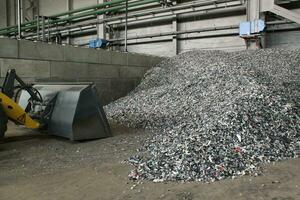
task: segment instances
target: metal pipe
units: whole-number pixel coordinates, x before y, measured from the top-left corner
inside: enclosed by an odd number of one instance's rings
[[[86,8],[77,9],[70,11],[62,13],[56,15],[48,16],[54,18],[58,16],[62,16],[70,14],[73,14],[77,12],[82,12],[87,10],[88,9],[105,7],[109,5],[112,5],[119,4],[125,1],[126,0],[114,0],[114,1],[102,3],[95,6],[85,7]],[[204,3],[209,3],[207,2],[213,3],[217,3],[224,2],[228,4],[229,3],[236,0],[225,0],[217,2],[216,0],[207,0],[205,1],[201,1],[199,2],[203,4]],[[18,27],[16,26],[9,26],[11,27],[0,28],[0,32],[5,31],[15,30]],[[25,26],[29,26],[37,23],[36,22],[35,20],[33,21],[27,22],[20,24],[25,27]],[[192,8],[198,4],[196,3],[200,1],[198,1],[194,1],[192,5],[190,7]],[[172,8],[171,6],[170,8]]]
[[[236,31],[229,33],[217,33],[205,35],[197,36],[193,36],[196,38],[214,37],[225,36],[234,35],[238,35],[238,25],[233,25],[229,26],[224,26],[205,28],[196,29],[177,31],[161,33],[149,34],[133,37],[128,38],[128,40],[132,40],[149,38],[160,37],[168,36],[185,34],[190,33],[200,33],[213,31],[232,30],[236,30]],[[267,29],[267,31],[274,31],[293,30],[299,30],[300,26],[297,27],[280,29]],[[112,44],[119,41],[123,41],[122,37],[117,39],[113,39],[109,40]],[[86,29],[83,33],[86,34],[91,32],[95,32],[95,30],[90,30]],[[276,24],[283,24],[283,22],[279,20]],[[172,40],[171,36],[170,39],[162,39],[165,40]],[[78,35],[78,33],[75,33],[71,35]],[[194,38],[192,37],[185,37],[188,38]],[[275,25],[275,23],[272,23],[272,25]],[[180,40],[183,38],[177,38]],[[127,44],[129,44],[128,41]],[[289,24],[291,23],[286,23]]]
[[[109,2],[105,2],[101,4],[98,4],[94,6],[91,6],[78,9],[74,9],[74,10],[57,14],[49,16],[53,18],[62,16],[67,15],[73,14],[79,12],[83,12],[87,10],[97,9],[106,7],[107,6],[118,4],[123,2],[126,0],[116,0]],[[23,26],[31,24],[29,25],[31,25],[35,23],[35,21],[29,21],[31,22],[26,22],[22,24]],[[17,26],[9,26],[11,27],[1,28],[0,31],[13,28],[17,28]]]
[[[216,31],[234,29],[236,29],[240,26],[236,25],[233,25],[229,26],[223,26],[215,27],[203,28],[187,30],[177,31],[173,31],[161,33],[147,34],[139,36],[135,36],[127,38],[128,40],[137,39],[151,38],[155,37],[170,36],[183,34],[190,33],[199,33],[203,32]],[[121,38],[115,38],[117,39],[113,39],[109,40],[111,42],[122,41],[125,39]]]
[[[200,33],[214,31],[231,30],[238,29],[238,25],[232,25],[230,26],[223,26],[215,27],[203,28],[187,30],[178,31],[174,31],[162,33],[148,34],[143,35],[139,36],[129,37],[128,40],[141,39],[158,37],[169,36],[185,34],[190,33]],[[108,41],[113,42],[124,41],[124,38],[119,38],[115,39],[111,39]],[[97,31],[95,30],[90,30],[86,29],[84,33],[93,32]],[[238,33],[238,31],[237,31],[233,33]],[[226,33],[220,33],[223,34],[228,34]],[[172,39],[171,37],[170,40]]]
[[[177,38],[180,40],[184,39],[201,38],[217,37],[228,36],[237,36],[238,34],[238,30],[235,31],[227,33],[216,33],[204,35],[194,36],[193,37]],[[196,29],[181,31],[174,32],[174,35],[177,35],[189,33],[196,33],[205,32],[209,31],[209,28],[204,28],[206,29]],[[157,36],[151,35],[151,37],[149,33],[149,35],[140,36],[136,38],[132,37],[127,39],[130,39],[128,40],[134,39],[138,39],[151,38],[160,36],[162,36],[157,34]],[[213,29],[222,30],[226,30],[233,29],[231,30],[237,29],[234,24],[234,26],[230,27],[230,26],[216,27]],[[169,39],[163,38],[165,39],[157,40],[160,41],[172,41],[172,40],[171,36]],[[87,30],[83,33],[86,34],[90,32],[95,32],[95,30]],[[113,43],[111,44],[114,45],[123,45],[114,43],[117,41],[108,40]],[[84,43],[82,45],[86,45],[89,43]],[[120,39],[120,41],[123,41],[123,39]],[[75,33],[74,35],[79,35]],[[143,43],[145,42],[141,42],[139,43]],[[153,40],[150,41],[153,42]],[[137,42],[133,43],[136,44],[136,43]],[[224,28],[226,29],[221,29]],[[213,31],[212,29],[211,31]],[[156,40],[155,42],[157,42]],[[128,44],[130,44],[129,42]]]
[[[100,10],[92,11],[66,17],[53,20],[51,20],[51,23],[67,23],[71,21],[72,20],[90,16],[94,17],[95,15],[99,15],[104,14],[107,12],[113,12],[118,11],[126,6],[124,5],[120,5],[122,6],[117,6]],[[144,5],[155,2],[158,2],[158,0],[144,0],[140,1],[131,3],[128,4],[128,7],[132,7],[137,6]],[[10,30],[10,26],[8,29],[9,30],[0,30],[0,35],[4,35],[7,34],[12,33],[16,30]],[[28,26],[22,27],[21,26],[21,30],[26,30],[30,29],[35,28],[35,25],[30,25],[28,22]],[[51,15],[50,18],[52,17]]]
[[[45,39],[45,18],[46,17],[42,16],[42,40],[44,43]]]
[[[245,10],[245,6],[240,6],[240,4],[232,5],[225,4],[219,5],[212,4],[214,6],[210,9],[197,9],[197,6],[201,7],[204,4],[199,4],[193,1],[191,5],[191,3],[186,4],[184,5],[180,5],[180,8],[190,8],[192,4],[193,6],[194,9],[190,10],[186,10],[179,13],[175,13],[180,17],[187,13],[194,13],[202,11],[206,14],[215,13],[214,10],[219,9],[223,9],[219,11],[221,12],[219,13],[229,12],[233,12],[238,11]],[[173,18],[175,11],[173,10],[178,10],[177,6],[171,6],[173,7],[166,8],[162,8],[155,10],[147,10],[143,12],[133,13],[128,14],[128,21],[131,17],[131,21],[143,21],[147,19],[152,18],[150,19],[157,18],[168,17]],[[108,23],[109,25],[116,24],[121,24],[125,22],[124,20],[125,16],[121,14],[121,16],[112,17],[104,19],[92,20],[94,21],[83,24],[70,26],[62,28],[58,30],[66,30],[75,27],[82,27],[85,25],[97,24]],[[166,15],[160,16],[162,15],[156,15],[156,13],[162,13],[165,12],[169,12],[171,13]],[[151,17],[144,17],[140,19],[137,17],[141,17],[145,15],[149,15]],[[166,18],[164,19],[168,19],[170,18]]]
[[[17,7],[18,11],[17,13],[17,17],[18,23],[17,21],[18,25],[18,37],[19,39],[22,38],[21,25],[21,0],[18,0],[17,3]]]
[[[224,13],[241,11],[245,11],[247,9],[243,6],[239,5],[229,6],[224,6],[226,5],[222,6],[206,9],[200,9],[186,10],[179,13],[172,11],[166,11],[167,13],[163,15],[155,15],[155,13],[151,14],[147,13],[147,15],[140,18],[135,17],[129,18],[129,23],[132,24],[139,24],[138,22],[144,23],[161,21],[166,20],[171,20],[174,16],[175,12],[178,17],[179,18],[183,19],[181,18],[195,17],[195,15],[199,16],[200,15],[207,15],[211,14]],[[107,22],[108,25],[111,25],[120,24],[121,27],[124,20],[120,18],[120,19]],[[153,20],[156,19],[158,20]]]
[[[50,20],[52,24],[57,23],[66,23],[71,21],[72,20],[90,16],[94,16],[104,14],[108,12],[113,12],[118,11],[123,8],[125,8],[125,5],[119,5],[121,6],[116,6],[99,10],[92,11],[66,17],[53,20]],[[128,7],[132,7],[149,4],[150,3],[159,2],[159,0],[144,0],[135,2],[132,3],[128,3]],[[0,35],[4,35],[9,34],[15,32],[15,30],[0,30]],[[25,30],[34,28],[37,26],[33,25],[27,25],[29,26],[21,27],[21,30]],[[11,27],[7,28],[10,29],[10,28]]]
[[[50,41],[50,25],[49,18],[47,19],[48,21],[47,26],[48,24],[47,31],[47,41]]]
[[[199,1],[195,1],[193,2],[187,3],[184,5],[180,4],[179,6],[175,6],[168,8],[164,8],[164,10],[167,10],[171,12],[172,13],[176,12],[176,14],[184,13],[187,11],[180,11],[180,9],[187,8],[194,10],[200,5],[208,5],[208,3],[214,3],[215,7],[213,8],[221,8],[220,5],[223,7],[224,2],[222,1],[218,3],[214,1],[205,1],[197,2]],[[163,12],[162,9],[158,9],[160,10],[156,10],[146,11],[147,14],[149,14],[149,12],[155,16],[150,17],[153,18],[159,18],[162,16],[157,15],[157,16],[153,14]],[[233,0],[235,1],[226,1],[225,4],[226,4],[224,8],[227,7],[229,7],[234,5],[236,5],[231,3],[239,2],[239,5],[241,5],[241,2],[239,1]],[[138,12],[140,13],[135,13],[131,15],[131,17],[136,18],[145,14],[145,11],[144,13]],[[124,18],[124,16],[123,16],[115,18],[114,16],[113,18],[122,20],[118,23],[123,23],[122,18]],[[27,29],[32,28],[28,26],[23,29]],[[108,18],[107,21],[110,21],[111,18]],[[179,10],[177,13],[176,10]],[[143,20],[142,18],[141,20]],[[4,34],[3,32],[2,34]]]
[[[39,26],[39,17],[37,14],[36,18],[37,24],[37,34],[36,32],[37,36],[37,40],[41,39],[39,37],[39,31],[40,33]]]
[[[187,18],[193,16],[191,17],[201,16],[209,14],[220,14],[233,12],[240,11],[244,11],[246,7],[242,6],[235,6],[231,7],[226,7],[228,8],[219,7],[214,9],[208,10],[201,10],[201,12],[196,10],[194,11],[187,11],[179,15],[178,14],[178,19],[182,19]],[[99,20],[96,20],[92,22],[87,23],[78,25],[74,25],[66,27],[62,27],[62,28],[56,30],[56,34],[58,31],[62,33],[67,32],[67,30],[72,31],[75,29],[77,30],[81,30],[88,26],[100,24],[106,22],[108,22],[121,19],[120,17],[114,17],[112,18],[103,19]],[[173,15],[168,15],[170,16],[165,16],[161,17],[157,16],[155,21],[169,20],[173,18]],[[143,19],[139,20],[140,23],[145,23],[145,22],[141,20]],[[129,24],[133,24],[135,23],[134,21]],[[33,35],[28,35],[29,38]],[[118,21],[118,24],[122,22]],[[145,14],[149,14],[147,13],[145,12]],[[148,23],[148,19],[146,19],[147,21]],[[132,14],[129,15],[132,16]],[[150,21],[153,22],[153,21],[154,20]],[[124,17],[123,15],[122,18]]]
[[[83,12],[88,10],[92,10],[107,7],[105,6],[109,6],[122,3],[126,1],[127,0],[113,0],[115,1],[106,2],[92,6],[76,9],[69,11],[61,13],[55,15],[51,15],[50,17],[55,18],[55,17],[59,17],[67,15],[75,14],[76,13]]]
[[[242,5],[241,1],[239,0],[226,0],[216,2],[216,0],[196,0],[198,1],[194,1],[186,3],[185,3],[175,6],[160,8],[156,9],[154,8],[146,10],[135,12],[131,12],[133,13],[127,16],[133,17],[135,21],[141,18],[146,14],[151,16],[151,18],[154,17],[163,17],[159,15],[168,11],[173,15],[178,14],[180,14],[185,12],[188,10],[193,11],[197,11],[197,6],[199,9],[200,5],[204,7],[203,9],[209,10],[208,9],[209,6],[211,9],[222,8],[220,7],[227,8],[235,6]],[[117,23],[124,23],[125,15],[120,15],[116,17],[112,17],[108,18],[109,22],[111,18],[116,19],[123,20]],[[126,10],[122,9],[118,11],[122,11],[126,12],[124,11]],[[77,21],[72,21],[75,22]]]
[[[125,17],[125,36],[124,41],[125,39],[124,43],[125,41],[125,52],[127,52],[127,30],[128,26],[127,28],[128,23],[127,25],[128,19],[128,0],[126,0],[126,4],[125,8],[126,6]]]
[[[105,14],[107,12],[112,12],[117,11],[125,7],[122,5],[120,6],[116,6],[114,7],[101,10],[98,10],[90,12],[80,14],[60,19],[54,20],[51,22],[54,23],[61,22],[66,20],[68,21],[74,19],[76,19],[84,17],[91,15],[96,15]],[[142,0],[142,1],[130,3],[129,2],[128,7],[132,7],[136,6],[143,5],[156,2],[159,2],[159,0]]]
[[[204,35],[195,36],[191,37],[187,36],[178,38],[180,40],[187,40],[196,39],[209,38],[224,37],[237,36],[240,34],[237,32],[232,32],[230,33],[219,33]],[[128,45],[144,44],[149,43],[165,42],[169,42],[172,41],[172,38],[168,38],[170,39],[163,39],[153,40],[137,42],[129,42]],[[113,43],[110,45],[115,46],[119,46],[123,44],[117,43]],[[208,48],[199,48],[202,49],[210,49]]]

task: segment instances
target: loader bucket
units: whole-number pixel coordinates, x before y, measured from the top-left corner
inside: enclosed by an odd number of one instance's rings
[[[103,138],[111,136],[110,128],[104,111],[99,98],[94,84],[90,83],[81,84],[81,83],[72,84],[60,83],[47,83],[45,84],[38,84],[34,86],[40,93],[45,103],[52,103],[53,107],[51,115],[47,123],[47,127],[49,134],[68,138],[71,140],[85,140]],[[25,91],[20,94],[19,104],[25,109],[28,103],[29,94]]]

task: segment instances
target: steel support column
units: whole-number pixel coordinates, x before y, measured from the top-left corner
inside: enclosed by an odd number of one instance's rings
[[[247,21],[251,21],[258,20],[263,18],[261,13],[260,12],[260,0],[247,0]],[[257,36],[253,37],[245,39],[247,49],[258,49],[262,47],[263,46],[262,41],[264,41],[263,36]]]
[[[105,23],[101,23],[103,24],[97,24],[97,38],[107,39],[106,38],[106,28]],[[104,19],[105,19],[105,14],[101,15],[99,15],[98,14],[97,19],[100,21]],[[99,4],[101,4],[107,1],[104,0],[97,0],[98,5]]]
[[[22,2],[23,1],[19,0],[17,2],[17,17],[18,33],[18,37],[19,39],[22,38],[21,26],[22,20]]]
[[[73,10],[73,0],[68,0],[68,2],[67,7],[69,8],[67,8],[69,12],[70,11]],[[67,37],[67,44],[71,44],[71,38],[69,37]],[[70,22],[69,25],[71,25]]]
[[[275,0],[261,0],[260,5],[261,6],[260,8],[261,12],[271,12],[275,14],[283,17],[289,20],[297,23],[300,24],[300,15],[297,13],[284,8],[280,6],[275,3]]]
[[[178,37],[177,35],[173,35],[172,44],[172,48],[174,51],[174,55],[177,55],[178,53],[178,42],[177,37]],[[177,16],[175,15],[172,21],[172,31],[176,32],[178,31]]]
[[[125,31],[124,31],[125,36],[124,39],[125,37],[124,45],[125,43],[124,51],[127,52],[128,52],[127,45],[128,28],[128,0],[126,0],[125,5],[126,3],[125,14]]]

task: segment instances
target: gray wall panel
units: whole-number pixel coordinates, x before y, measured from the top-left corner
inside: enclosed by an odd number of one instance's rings
[[[0,28],[8,26],[7,25],[7,4],[6,2],[8,1],[4,0],[0,0]]]
[[[267,34],[266,39],[266,41],[267,47],[272,48],[276,47],[277,48],[300,48],[300,31],[291,31],[287,32],[281,32],[271,33]]]
[[[68,0],[40,0],[39,3],[39,7],[40,15],[44,15],[47,16],[51,15],[56,14],[67,11],[68,9]]]
[[[97,0],[73,0],[73,9],[76,9],[85,7],[93,5],[96,5],[97,4]]]

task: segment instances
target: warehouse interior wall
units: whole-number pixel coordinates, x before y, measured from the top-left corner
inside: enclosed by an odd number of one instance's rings
[[[128,38],[137,38],[128,40],[128,51],[163,56],[173,56],[179,53],[197,49],[215,49],[229,51],[238,51],[246,48],[245,42],[238,34],[238,26],[240,22],[247,20],[246,13],[243,9],[235,9],[226,8],[220,9],[216,12],[213,10],[208,12],[177,15],[170,19],[160,20],[155,19],[151,20],[128,24]],[[43,16],[47,16],[75,9],[93,5],[104,2],[102,0],[22,0],[24,7],[24,21],[33,19],[36,14]],[[299,43],[295,42],[300,40],[300,26],[296,24],[284,24],[280,25],[272,25],[269,30],[265,33],[265,47],[295,48],[299,48]],[[124,38],[124,24],[120,24],[109,26],[101,23],[95,30],[89,33],[66,38],[64,42],[68,44],[77,45],[87,44],[89,40],[98,38],[113,39]],[[0,0],[0,27],[3,27],[15,24],[16,19],[15,6],[15,1]],[[187,33],[176,35],[143,38],[139,39],[137,37],[149,34],[158,34],[173,31],[187,31],[192,29],[212,29],[210,31]],[[124,42],[121,40],[110,49],[124,51]],[[289,7],[293,12],[300,13],[300,4],[294,3]],[[234,28],[223,30],[212,30],[221,26],[233,26]],[[193,1],[181,1],[177,0],[177,5]]]
[[[2,28],[8,26],[7,11],[7,1],[5,0],[0,0],[0,28]]]
[[[98,49],[81,48],[68,45],[64,46],[60,45],[29,41],[0,38],[0,84],[4,80],[7,70],[15,68],[21,78],[28,83],[45,82],[94,82],[101,98],[103,104],[105,105],[125,95],[137,86],[147,70],[159,63],[164,58],[155,56],[151,56],[143,54],[117,52]]]

